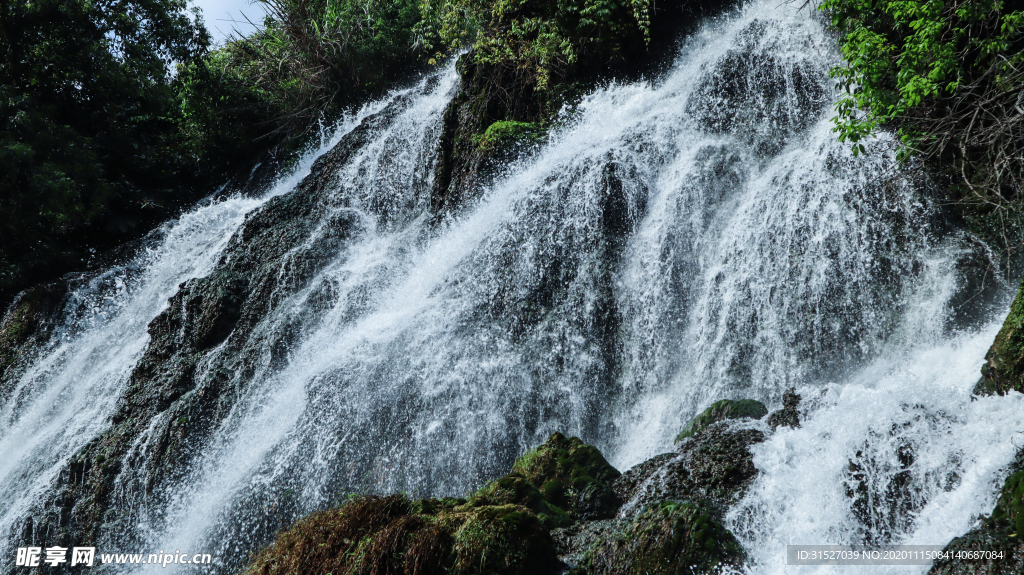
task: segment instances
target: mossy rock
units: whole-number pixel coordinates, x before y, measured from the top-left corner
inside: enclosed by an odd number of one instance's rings
[[[508,150],[517,144],[541,141],[544,133],[543,128],[534,122],[504,121],[498,121],[493,123],[481,134],[474,136],[473,140],[477,147],[486,150]]]
[[[954,555],[958,552],[984,550],[1004,553],[1002,558],[972,560],[968,561],[954,558],[936,561],[928,575],[1019,575],[1024,572],[1024,450],[1020,450],[1009,469],[1009,474],[1002,487],[995,507],[989,517],[984,519],[980,525],[964,535],[953,540],[944,549],[945,553]]]
[[[759,429],[736,429],[724,422],[716,422],[693,437],[679,444],[675,453],[662,454],[630,469],[619,478],[613,486],[624,503],[619,515],[633,515],[652,505],[668,500],[682,500],[695,501],[721,515],[739,499],[759,471],[754,465],[750,446],[765,441],[766,435]]]
[[[67,284],[63,282],[35,286],[20,293],[0,321],[0,376],[4,376],[7,369],[14,364],[35,344],[40,344],[48,338],[55,323],[56,317],[67,295]]]
[[[278,535],[274,543],[256,554],[242,573],[246,575],[351,575],[371,573],[441,575],[517,575],[558,573],[562,565],[557,559],[549,533],[531,511],[519,505],[473,506],[456,499],[431,499],[412,502],[400,494],[386,497],[365,497],[354,499],[338,508],[312,513]]]
[[[532,510],[550,527],[564,526],[575,520],[600,519],[614,515],[620,503],[612,487],[620,473],[608,463],[598,449],[575,437],[569,438],[556,432],[543,444],[531,450],[516,460],[511,473],[489,484],[472,496],[470,504],[516,504],[525,506]]]
[[[648,508],[631,520],[622,522],[617,532],[610,537],[596,541],[584,555],[577,569],[590,575],[669,575],[699,573],[718,573],[727,567],[737,567],[744,560],[744,552],[732,533],[705,509],[690,502],[666,501]]]
[[[1005,481],[996,505],[988,521],[991,528],[1004,531],[1008,537],[1024,537],[1024,451],[1020,451],[1010,469],[1010,474]]]
[[[1024,392],[1024,282],[1011,305],[1010,311],[1002,327],[985,357],[985,362],[981,369],[982,376],[974,389],[975,395],[1002,395],[1011,390]]]
[[[768,411],[764,404],[756,400],[730,400],[726,399],[715,402],[703,412],[691,420],[674,441],[677,443],[688,437],[691,437],[714,423],[725,420],[746,418],[759,419],[767,415]]]

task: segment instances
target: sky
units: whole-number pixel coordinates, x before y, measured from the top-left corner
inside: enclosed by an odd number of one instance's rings
[[[243,34],[248,34],[254,29],[246,20],[245,16],[257,24],[262,23],[264,12],[260,4],[251,0],[193,0],[192,4],[198,7],[202,10],[205,23],[211,34],[215,43],[219,44],[236,29]]]

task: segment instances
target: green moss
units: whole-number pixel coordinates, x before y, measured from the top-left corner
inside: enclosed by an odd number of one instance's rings
[[[754,400],[730,400],[726,399],[714,403],[703,412],[690,421],[680,434],[675,438],[676,443],[699,432],[714,423],[729,419],[738,419],[745,418],[760,419],[768,413],[767,409],[762,402]]]
[[[1024,450],[1018,455],[1010,470],[1010,474],[1005,481],[996,505],[989,519],[990,527],[1003,531],[1010,536],[1024,537]]]
[[[736,566],[744,557],[743,551],[733,535],[704,509],[689,502],[667,501],[648,508],[634,519],[622,525],[613,536],[595,542],[584,555],[579,567],[592,575],[614,574],[619,575],[668,575],[696,573],[718,573],[727,565]]]
[[[982,376],[975,388],[974,393],[980,395],[1004,394],[1011,389],[1024,393],[1024,328],[1024,284],[1023,284],[1013,302],[1009,313],[985,358],[985,363],[982,367]]]
[[[36,286],[25,291],[13,305],[0,324],[0,375],[19,360],[33,339],[45,339],[49,334],[49,319],[66,294],[66,284],[59,283]]]
[[[543,444],[521,456],[514,464],[510,474],[489,484],[472,496],[471,502],[476,504],[513,503],[525,506],[532,510],[550,527],[564,526],[578,519],[594,519],[613,516],[620,502],[612,489],[612,483],[621,474],[607,462],[597,448],[586,444],[578,438],[568,438],[556,432]]]
[[[519,505],[474,506],[457,499],[429,499],[412,502],[400,494],[387,497],[356,498],[335,509],[313,513],[279,534],[274,544],[257,554],[243,572],[247,575],[325,574],[348,575],[371,573],[409,573],[462,575],[485,574],[556,574],[559,565],[550,536],[535,514]]]
[[[481,134],[473,136],[473,145],[482,150],[506,149],[517,143],[539,141],[543,136],[543,129],[537,124],[533,122],[505,121],[498,121],[493,123]]]

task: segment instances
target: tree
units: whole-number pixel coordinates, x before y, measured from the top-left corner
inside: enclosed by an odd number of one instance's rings
[[[0,174],[0,214],[0,301],[4,301],[17,289],[81,262],[91,248],[110,246],[147,217],[147,210],[174,196],[167,191],[187,180],[176,119],[178,108],[171,71],[175,63],[192,61],[205,54],[210,38],[197,13],[193,20],[186,12],[186,0],[7,0],[0,4]]]

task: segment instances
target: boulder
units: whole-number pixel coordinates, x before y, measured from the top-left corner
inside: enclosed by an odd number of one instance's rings
[[[598,449],[575,437],[569,438],[556,432],[543,444],[517,459],[510,474],[487,485],[472,496],[470,502],[476,504],[516,504],[532,509],[548,527],[566,526],[576,520],[589,520],[609,518],[615,515],[620,502],[612,485],[621,474],[608,463]]]
[[[716,422],[731,419],[740,419],[745,418],[760,419],[769,413],[767,409],[760,401],[746,399],[740,400],[733,400],[725,399],[714,403],[690,422],[675,439],[676,443],[695,434]]]
[[[285,575],[299,573],[306,575],[337,575],[363,573],[463,575],[478,574],[557,574],[561,569],[550,536],[537,517],[526,508],[515,505],[475,505],[460,499],[430,499],[412,501],[400,494],[384,497],[359,497],[333,509],[312,513],[279,534],[274,543],[256,554],[242,573],[246,575]]]
[[[719,573],[727,567],[737,568],[745,557],[743,551],[733,535],[705,509],[690,502],[665,501],[647,508],[634,518],[621,521],[586,550],[572,574],[605,575],[678,575],[696,573],[708,574]]]
[[[1024,504],[1024,450],[1020,450],[1009,469],[1009,475],[1004,483],[995,507],[990,515],[982,520],[980,524],[966,534],[951,541],[943,551],[953,557],[936,561],[927,575],[1018,575],[1024,572]],[[956,552],[991,551],[1003,553],[1001,557],[966,560],[955,558]]]

